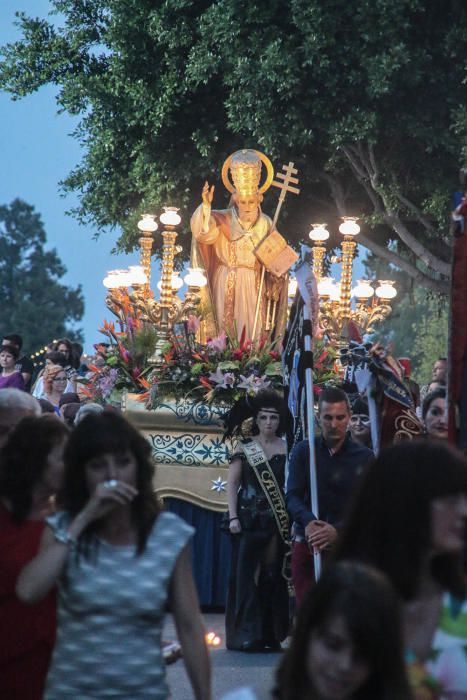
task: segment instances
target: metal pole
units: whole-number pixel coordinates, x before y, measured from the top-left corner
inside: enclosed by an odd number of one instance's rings
[[[314,411],[312,336],[313,321],[312,316],[314,305],[314,298],[317,294],[317,287],[311,265],[306,261],[311,259],[309,248],[302,246],[302,262],[296,269],[296,277],[299,291],[304,301],[304,348],[305,380],[307,419],[307,426],[310,461],[309,467],[310,473],[310,491],[311,509],[316,518],[319,519],[319,512],[315,444]],[[315,581],[319,579],[321,572],[321,552],[313,551]]]
[[[307,427],[310,458],[310,487],[311,509],[316,518],[319,519],[319,511],[317,481],[315,446],[314,415],[313,384],[313,371],[312,367],[307,366],[305,372],[306,401],[307,413]],[[318,581],[321,574],[321,556],[320,552],[313,550],[315,580]],[[312,352],[312,340],[310,332],[304,335],[304,347],[306,355]],[[304,312],[304,321],[310,321],[308,306],[305,299]]]

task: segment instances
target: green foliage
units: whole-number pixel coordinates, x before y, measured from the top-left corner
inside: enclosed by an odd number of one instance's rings
[[[447,357],[448,341],[448,310],[445,304],[441,309],[435,300],[430,300],[427,305],[428,307],[426,315],[418,320],[415,325],[415,335],[413,347],[413,355],[416,360],[416,366],[415,379],[420,383],[426,383],[430,381],[432,365],[437,358],[442,357]]]
[[[448,309],[445,301],[432,295],[428,295],[423,289],[418,288],[412,292],[405,293],[395,309],[394,314],[390,316],[386,322],[379,327],[373,338],[386,345],[390,344],[393,349],[393,354],[398,357],[408,356],[412,361],[412,374],[414,379],[421,384],[425,384],[430,380],[432,363],[439,357],[447,357],[448,329]]]
[[[34,208],[21,200],[16,199],[9,205],[0,206],[0,293],[3,310],[0,319],[0,334],[17,333],[22,335],[25,348],[31,351],[43,346],[54,338],[69,337],[78,340],[82,339],[81,332],[73,325],[83,317],[84,303],[80,286],[74,289],[59,283],[66,271],[55,250],[43,250],[46,243],[46,234],[39,214],[35,213]]]
[[[64,189],[80,192],[79,219],[101,227],[122,226],[121,246],[129,250],[137,239],[135,223],[141,210],[158,210],[162,204],[173,203],[183,206],[185,219],[198,201],[204,179],[219,183],[220,166],[227,155],[239,147],[257,147],[268,154],[278,168],[292,159],[299,168],[302,192],[299,205],[285,207],[281,227],[293,243],[306,236],[311,220],[326,220],[334,228],[338,215],[363,215],[369,246],[400,238],[400,250],[413,250],[416,259],[405,266],[411,276],[446,291],[449,251],[445,230],[458,166],[464,164],[467,127],[466,101],[467,7],[458,0],[355,0],[350,3],[334,3],[317,0],[258,0],[252,4],[232,0],[86,0],[51,0],[51,5],[64,19],[64,24],[18,15],[24,38],[3,48],[0,85],[17,99],[49,83],[56,85],[58,108],[82,118],[74,135],[84,147],[84,158],[64,182]],[[272,210],[277,192],[266,196],[265,210]],[[221,192],[216,192],[216,206],[227,203]],[[425,269],[419,270],[419,259],[425,259]],[[433,255],[427,264],[425,250]]]

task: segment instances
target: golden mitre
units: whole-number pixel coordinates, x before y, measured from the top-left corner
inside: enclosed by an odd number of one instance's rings
[[[242,196],[246,196],[253,195],[258,193],[261,174],[261,159],[255,151],[250,149],[246,149],[235,152],[232,156],[230,163],[230,170],[235,189],[238,194]]]

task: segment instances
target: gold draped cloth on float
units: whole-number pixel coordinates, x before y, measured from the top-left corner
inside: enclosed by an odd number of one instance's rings
[[[211,210],[207,231],[203,229],[203,205],[200,205],[194,213],[191,220],[191,228],[193,235],[191,263],[192,267],[205,267],[209,285],[202,291],[202,303],[204,308],[211,308],[212,312],[206,320],[206,337],[213,337],[224,330],[239,339],[245,327],[246,338],[252,339],[256,307],[261,277],[261,266],[254,252],[255,247],[272,229],[272,220],[260,211],[257,221],[247,230],[242,227],[234,207],[224,210]],[[287,276],[281,279],[266,272],[260,303],[255,335],[257,339],[265,329],[267,298],[268,294],[274,294],[277,298],[276,320],[272,334],[274,338],[283,334],[286,319],[287,299]]]

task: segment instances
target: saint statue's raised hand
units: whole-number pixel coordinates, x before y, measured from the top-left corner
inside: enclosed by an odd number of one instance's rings
[[[210,206],[212,205],[215,187],[213,185],[210,187],[208,182],[206,181],[203,188],[202,193],[202,201],[204,205]]]

